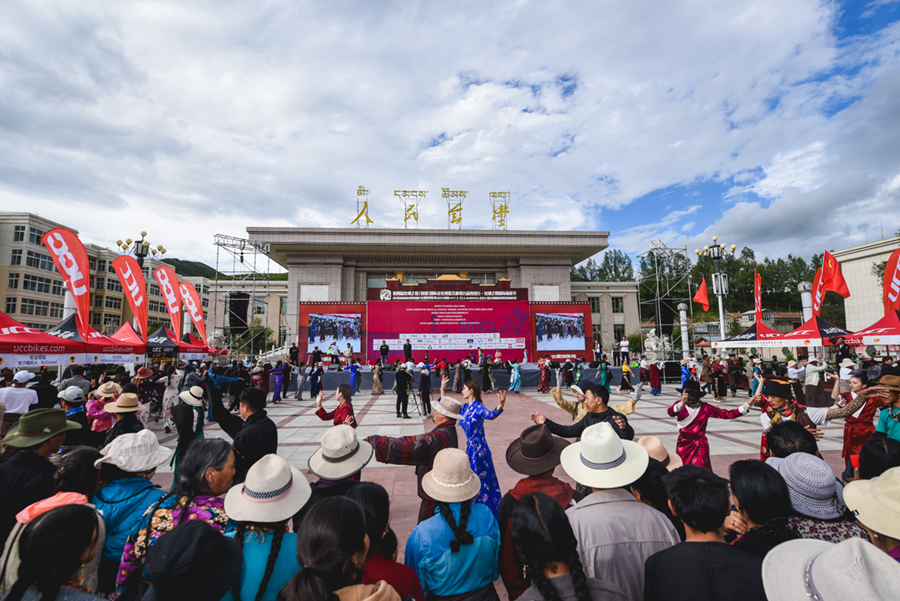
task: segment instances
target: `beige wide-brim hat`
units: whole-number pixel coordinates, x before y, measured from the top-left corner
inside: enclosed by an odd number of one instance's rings
[[[193,386],[188,390],[184,391],[179,394],[179,398],[184,402],[189,405],[198,407],[203,405],[203,395],[204,391],[202,387],[198,386]]]
[[[846,368],[852,368],[856,366],[856,364],[852,359],[846,358],[840,363],[839,367]]]
[[[94,465],[98,468],[105,463],[113,465],[127,472],[133,473],[146,472],[151,470],[166,462],[173,453],[172,449],[160,446],[156,435],[148,428],[135,433],[121,434],[99,452],[104,456],[96,460]]]
[[[861,538],[854,537],[836,544],[820,540],[806,539],[792,540],[778,545],[765,556],[762,567],[762,576],[766,595],[769,601],[808,601],[813,598],[822,601],[884,601],[897,598],[898,584],[900,580],[900,564],[886,553]]]
[[[790,360],[789,362],[788,360],[787,366],[788,368],[795,367],[797,363],[795,360]]]
[[[432,405],[433,410],[447,417],[456,420],[464,419],[461,414],[461,403],[456,399],[449,397],[442,397],[439,403]]]
[[[886,471],[879,477],[873,480],[859,480],[851,482],[844,488],[843,494],[845,504],[854,514],[857,520],[870,529],[876,532],[895,539],[900,539],[900,467],[895,467]]]
[[[117,398],[115,402],[105,404],[103,410],[109,413],[115,413],[136,412],[145,408],[145,405],[140,404],[139,401],[138,395],[134,393],[123,393]]]
[[[439,502],[450,503],[460,503],[474,498],[479,492],[481,488],[481,481],[471,468],[467,454],[462,450],[455,448],[445,448],[436,454],[432,470],[422,478],[422,488],[433,499]]]
[[[116,396],[121,393],[121,386],[117,383],[110,381],[109,382],[105,382],[96,389],[95,393],[96,395],[103,398],[110,398]]]
[[[362,470],[372,458],[374,450],[371,444],[367,441],[358,439],[354,428],[342,424],[331,428],[323,434],[320,443],[320,448],[309,458],[308,467],[311,472],[320,478],[326,480],[340,480],[348,477]]]
[[[644,436],[634,441],[643,447],[647,450],[649,457],[658,461],[666,467],[668,471],[672,471],[683,465],[682,459],[675,453],[670,453],[658,437],[652,436]]]
[[[276,523],[284,521],[292,517],[304,506],[311,496],[311,488],[305,476],[297,469],[289,466],[286,461],[275,454],[268,454],[259,460],[249,469],[244,483],[233,486],[226,495],[224,503],[225,511],[229,518],[241,522]]]
[[[569,388],[574,394],[584,396],[586,395],[579,385],[573,385]]]
[[[592,488],[605,489],[617,488],[631,484],[643,475],[649,462],[648,451],[638,443],[620,439],[613,428],[607,423],[598,423],[583,430],[581,441],[572,444],[563,450],[561,457],[561,464],[565,472],[578,483]]]
[[[762,360],[758,358],[754,358],[756,359],[753,359],[753,363],[756,364],[762,364]]]

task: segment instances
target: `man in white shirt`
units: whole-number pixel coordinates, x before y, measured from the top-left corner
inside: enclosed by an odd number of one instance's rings
[[[627,338],[623,337],[620,343],[620,347],[621,357],[622,362],[625,363],[630,361],[629,346],[629,342]]]
[[[15,373],[11,386],[0,389],[0,405],[3,405],[4,414],[0,426],[0,439],[4,438],[11,427],[17,423],[22,415],[27,412],[31,406],[38,403],[38,396],[36,391],[26,388],[27,383],[34,378],[34,374],[25,370]],[[15,453],[17,449],[4,445],[0,458],[7,459]]]

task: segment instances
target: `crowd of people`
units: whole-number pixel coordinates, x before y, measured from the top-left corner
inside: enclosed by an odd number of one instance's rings
[[[552,398],[572,417],[563,421],[534,412],[531,425],[505,451],[505,465],[523,477],[508,490],[501,490],[484,420],[505,419],[506,390],[497,391],[497,404],[486,405],[485,384],[467,378],[464,363],[419,364],[421,395],[433,369],[440,378],[440,390],[427,406],[435,427],[419,435],[358,437],[353,401],[359,383],[339,385],[331,408],[316,389],[316,416],[330,424],[308,464],[309,477],[278,456],[278,430],[265,408],[286,392],[283,379],[271,378],[275,391],[264,389],[253,365],[157,365],[128,371],[73,368],[55,383],[52,376],[19,371],[0,387],[4,431],[0,480],[0,599],[5,600],[192,599],[442,601],[509,599],[541,600],[796,599],[896,599],[900,564],[900,370],[886,362],[872,380],[869,367],[853,363],[844,391],[837,372],[829,406],[804,405],[795,383],[828,370],[795,362],[782,372],[753,358],[748,402],[730,410],[702,400],[711,390],[690,368],[669,411],[680,433],[673,453],[653,436],[638,437],[629,421],[644,381],[625,404],[610,406],[612,378],[607,364],[592,382],[574,365],[560,367],[575,382],[562,394],[569,377],[558,375]],[[706,428],[709,419],[740,419],[757,410],[763,433],[760,458],[733,462],[726,478],[712,472]],[[403,542],[392,529],[390,493],[365,475],[372,461],[413,467],[420,501],[416,527]],[[836,476],[818,450],[818,427],[845,418],[844,472]],[[164,448],[146,423],[161,419],[177,433],[175,449]],[[171,489],[164,490],[152,480],[162,464],[175,469]],[[212,418],[232,440],[204,437],[204,424]],[[459,399],[447,393],[459,384]],[[569,480],[555,477],[559,467]]]

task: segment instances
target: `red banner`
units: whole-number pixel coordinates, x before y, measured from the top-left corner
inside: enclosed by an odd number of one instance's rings
[[[900,249],[893,252],[887,262],[885,270],[883,284],[884,306],[885,315],[887,315],[893,310],[900,310]]]
[[[57,269],[74,298],[78,315],[81,319],[81,324],[90,324],[90,280],[89,261],[85,248],[77,236],[70,230],[63,228],[55,228],[50,230],[42,237],[41,241],[50,252]],[[86,338],[88,332],[82,331],[82,337]]]
[[[206,345],[206,333],[200,297],[196,289],[193,284],[186,282],[180,283],[180,295],[186,310],[190,316],[200,336],[201,341]]]
[[[823,271],[821,267],[817,272],[813,283],[812,298],[812,305],[813,315],[818,316],[821,310],[825,294],[825,283],[823,280]]]
[[[175,335],[176,339],[180,340],[181,336],[181,322],[180,318],[181,300],[177,276],[173,268],[168,266],[161,266],[154,270],[154,275],[159,285],[161,294],[165,302],[172,326],[172,330]]]
[[[146,285],[143,272],[136,260],[132,256],[123,255],[113,261],[112,266],[122,286],[133,314],[137,320],[140,331],[144,339],[148,336],[148,309]]]
[[[762,323],[762,312],[761,289],[761,277],[755,269],[754,274],[754,290],[755,312],[755,319],[756,323]]]
[[[704,276],[701,284],[692,300],[697,303],[701,304],[704,311],[708,311],[710,306],[708,295],[707,287]]]

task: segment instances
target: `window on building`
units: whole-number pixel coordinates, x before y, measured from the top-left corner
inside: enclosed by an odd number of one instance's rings
[[[468,276],[473,284],[477,284],[492,285],[496,283],[495,274],[482,273],[478,273],[474,274],[470,273]]]
[[[25,231],[25,225],[15,225],[14,228],[14,242],[24,241]]]
[[[59,296],[63,296],[65,292],[65,288],[62,281],[54,280],[52,284],[51,294]]]
[[[612,313],[624,313],[624,297],[612,297]]]
[[[102,307],[103,305],[104,296],[101,294],[99,294],[94,296],[93,301],[93,305],[96,307]]]
[[[46,231],[33,227],[29,227],[29,242],[35,244],[41,245],[41,239],[44,235]]]
[[[386,280],[395,278],[397,274],[391,273],[367,273],[367,288],[384,288],[386,285]]]
[[[111,331],[118,328],[120,325],[120,317],[115,315],[104,315],[103,322],[104,327]]]
[[[123,291],[122,287],[118,279],[112,278],[106,278],[106,289],[110,291],[119,292]]]
[[[50,318],[63,318],[63,303],[56,303],[50,302]]]
[[[26,265],[30,267],[36,268],[48,271],[55,271],[55,267],[50,256],[42,253],[27,251],[26,258]]]
[[[613,329],[614,337],[622,340],[625,336],[625,324],[614,324]],[[631,350],[637,350],[636,348]]]
[[[154,296],[161,297],[161,295],[160,290],[157,284],[153,283],[149,283],[148,286],[148,293],[150,296]]]
[[[16,297],[7,297],[6,302],[5,311],[7,314],[11,314],[16,313],[17,299]]]
[[[287,297],[285,296],[281,296],[279,297],[280,305],[280,315],[287,315]]]
[[[99,276],[95,278],[95,289],[100,290],[101,290],[105,289],[106,285],[106,278]]]
[[[122,308],[122,299],[120,298],[107,296],[105,299],[105,307],[111,309],[118,310]]]
[[[205,321],[206,321],[208,317],[208,313],[207,311],[203,311],[204,322]]]
[[[201,295],[206,296],[209,294],[209,287],[206,285],[201,285]]]
[[[279,347],[284,346],[285,342],[287,338],[287,326],[279,326],[279,340],[278,345]]]
[[[16,273],[10,273],[8,280],[8,289],[18,289],[19,284],[20,274]]]
[[[571,302],[577,302],[577,297],[574,295],[572,295],[571,298]]]
[[[266,300],[262,297],[253,297],[253,315],[261,315],[266,313]]]
[[[28,274],[25,274],[23,280],[23,289],[43,293],[49,293],[52,280],[45,278]]]
[[[49,304],[47,301],[39,301],[39,300],[23,298],[20,304],[20,314],[39,316],[45,317],[48,316]]]
[[[209,299],[206,297],[202,298],[201,299],[201,306],[205,308],[209,306]]]
[[[92,257],[89,257],[89,270],[93,271],[96,270],[96,259]]]
[[[162,303],[157,301],[149,300],[148,303],[148,310],[151,312],[162,313],[166,312],[165,305]]]
[[[106,260],[98,259],[97,262],[97,271],[106,271],[107,267],[107,262]]]
[[[91,313],[91,322],[92,326],[99,327],[102,323],[102,314],[98,312],[94,312],[96,313]]]
[[[10,265],[22,265],[22,253],[23,253],[22,249],[13,249],[11,252],[11,260]]]
[[[590,297],[588,298],[590,305],[591,309],[591,313],[597,313],[597,314],[601,313],[601,308],[600,297]]]
[[[111,273],[115,273],[115,269],[113,266],[112,261],[109,261],[108,264],[107,268],[107,272]]]
[[[40,331],[44,331],[48,329],[49,325],[47,324],[41,324],[25,322],[21,322],[24,326],[32,329]]]

